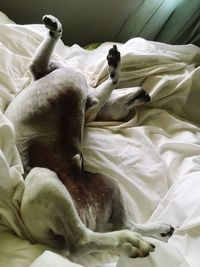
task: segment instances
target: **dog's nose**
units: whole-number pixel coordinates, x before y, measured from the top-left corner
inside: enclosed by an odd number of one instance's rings
[[[151,100],[151,99],[150,95],[146,92],[146,97],[145,95],[146,99],[146,102],[150,102]]]
[[[145,103],[148,102],[152,101],[151,100],[151,98],[147,91],[143,88],[141,86],[141,89],[138,94],[136,98],[139,99],[143,100]]]

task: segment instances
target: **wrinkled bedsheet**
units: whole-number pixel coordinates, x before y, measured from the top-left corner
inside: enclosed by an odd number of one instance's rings
[[[15,145],[15,135],[13,127],[3,113],[16,94],[32,82],[32,78],[28,67],[34,52],[44,36],[46,31],[43,25],[32,25],[0,24],[0,31],[0,267],[43,267],[60,266],[64,267],[81,266],[88,267],[92,266],[117,267],[141,266],[150,267],[200,267],[200,261],[199,249],[200,245],[200,114],[200,49],[194,45],[180,46],[175,46],[148,41],[140,38],[131,39],[127,43],[118,45],[122,58],[122,67],[119,88],[142,86],[148,91],[152,98],[151,102],[138,108],[134,117],[127,122],[92,122],[85,125],[83,150],[86,170],[100,172],[117,179],[127,195],[129,211],[136,222],[163,221],[171,224],[177,227],[171,239],[166,243],[151,239],[156,246],[156,251],[146,258],[142,259],[130,259],[126,257],[119,257],[108,253],[100,254],[94,254],[73,259],[79,264],[73,264],[63,257],[62,251],[56,251],[41,244],[32,244],[30,236],[20,216],[20,206],[25,185],[22,176],[23,169],[19,155]],[[85,50],[77,45],[68,48],[60,40],[53,55],[54,60],[67,63],[77,67],[83,71],[90,85],[94,87],[107,78],[106,53],[113,43],[105,43],[92,51]]]

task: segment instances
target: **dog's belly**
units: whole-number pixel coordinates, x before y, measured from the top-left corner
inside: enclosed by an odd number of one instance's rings
[[[78,214],[84,224],[93,231],[104,232],[112,229],[112,225],[109,221],[111,217],[112,203],[111,204],[112,194],[112,181],[107,177],[101,174],[85,172],[81,172],[80,170],[74,170],[74,164],[72,168],[63,156],[58,149],[52,146],[39,143],[35,143],[30,146],[29,157],[29,164],[31,168],[36,167],[42,167],[47,168],[55,172],[66,188],[70,194],[73,200],[76,209]]]

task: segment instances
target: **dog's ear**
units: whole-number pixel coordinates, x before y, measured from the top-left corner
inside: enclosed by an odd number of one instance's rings
[[[88,96],[86,101],[85,116],[85,121],[87,122],[95,120],[96,116],[96,114],[95,109],[99,102],[97,98],[92,96]]]
[[[88,95],[86,102],[86,110],[90,109],[91,108],[97,104],[98,102],[97,98],[89,96]]]

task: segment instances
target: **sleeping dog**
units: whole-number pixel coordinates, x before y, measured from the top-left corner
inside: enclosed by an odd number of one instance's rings
[[[154,223],[142,225],[134,223],[128,213],[126,201],[118,183],[113,179],[98,173],[91,173],[84,170],[82,147],[83,132],[85,122],[96,120],[124,120],[136,106],[150,101],[150,97],[142,87],[113,90],[119,81],[120,65],[120,54],[115,44],[108,52],[107,58],[109,78],[95,89],[90,88],[81,72],[75,68],[59,63],[51,62],[50,58],[56,43],[62,34],[62,25],[56,18],[50,15],[43,16],[43,22],[48,30],[46,37],[37,49],[31,64],[30,69],[35,80],[31,85],[20,93],[12,102],[5,113],[15,127],[17,147],[19,151],[27,177],[25,181],[26,185],[21,205],[21,215],[25,225],[30,233],[34,242],[39,242],[55,248],[63,248],[71,254],[110,251],[118,254],[122,253],[130,257],[144,257],[154,250],[155,246],[145,241],[142,236],[149,236],[166,240],[171,236],[173,229],[170,225],[159,223]]]

